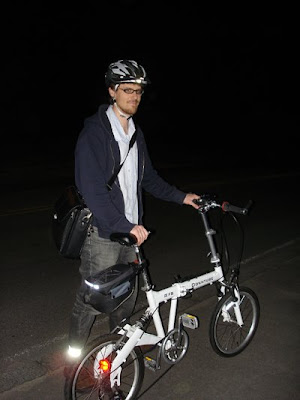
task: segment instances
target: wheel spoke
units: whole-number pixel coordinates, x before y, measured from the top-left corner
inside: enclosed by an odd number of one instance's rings
[[[240,301],[239,306],[243,322],[242,326],[238,325],[235,315],[233,306],[234,300],[232,296],[228,293],[218,303],[211,319],[210,330],[210,339],[213,349],[220,355],[228,357],[233,356],[241,352],[249,344],[253,337],[257,328],[259,319],[259,304],[256,296],[253,291],[247,288],[240,288]]]
[[[74,370],[72,377],[66,380],[65,389],[65,398],[71,400],[97,400],[101,399],[105,400],[109,398],[111,394],[110,379],[109,371],[105,372],[101,371],[97,366],[100,361],[105,360],[110,361],[110,366],[117,353],[115,349],[120,337],[117,335],[108,335],[106,341],[94,344],[84,357],[78,366]],[[126,400],[135,399],[141,387],[144,375],[144,366],[142,354],[139,348],[134,348],[129,355],[125,363],[121,366],[120,381],[120,386],[118,389],[123,395]]]

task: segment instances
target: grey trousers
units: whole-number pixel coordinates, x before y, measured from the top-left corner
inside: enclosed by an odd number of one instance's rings
[[[96,227],[93,227],[84,244],[81,256],[81,264],[79,270],[82,280],[77,292],[71,315],[69,335],[69,346],[83,348],[87,341],[96,316],[96,315],[101,314],[90,305],[85,303],[84,297],[86,286],[83,280],[98,273],[113,265],[120,263],[126,264],[135,260],[135,253],[133,248],[123,246],[116,242],[113,242],[108,239],[100,238]],[[135,288],[132,295],[117,309],[109,315],[110,330],[114,329],[124,318],[129,318],[134,309],[138,292],[138,280],[136,280]]]

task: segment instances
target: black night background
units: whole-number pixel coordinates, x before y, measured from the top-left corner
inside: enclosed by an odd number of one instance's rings
[[[74,147],[85,117],[93,114],[101,103],[107,100],[107,92],[104,83],[104,74],[109,63],[122,58],[135,59],[145,67],[152,82],[145,94],[135,119],[139,122],[146,136],[151,156],[156,165],[195,163],[202,165],[204,170],[216,167],[270,169],[297,169],[297,152],[299,72],[297,56],[298,30],[297,24],[279,12],[262,16],[258,12],[251,15],[243,13],[214,15],[194,6],[190,9],[184,5],[158,7],[156,2],[124,1],[104,5],[100,2],[87,2],[83,5],[61,6],[48,5],[31,6],[19,5],[4,14],[4,64],[2,100],[3,111],[2,130],[2,161],[4,170],[17,166],[36,165],[52,166],[67,162],[72,163]]]
[[[299,398],[299,274],[299,250],[300,202],[298,185],[299,175],[299,11],[288,3],[203,2],[187,0],[183,2],[123,0],[68,2],[23,2],[11,0],[1,6],[1,64],[2,68],[0,166],[1,199],[0,320],[0,400],[59,400],[64,398],[65,366],[71,366],[66,354],[71,311],[81,278],[79,271],[80,260],[66,259],[58,252],[53,235],[54,207],[64,188],[74,183],[74,149],[85,118],[97,112],[99,105],[108,100],[104,77],[109,64],[120,59],[132,59],[144,66],[151,81],[142,98],[135,120],[143,130],[154,166],[162,177],[185,192],[215,194],[219,203],[225,201],[240,207],[252,204],[247,215],[224,213],[218,207],[210,213],[213,230],[203,230],[203,211],[160,200],[145,192],[143,224],[151,234],[143,246],[155,288],[173,288],[174,278],[195,276],[214,269],[221,259],[227,266],[241,264],[240,283],[254,291],[259,298],[261,315],[258,330],[251,345],[237,357],[221,357],[212,350],[211,318],[221,296],[210,280],[202,277],[203,291],[193,291],[192,297],[178,286],[182,298],[178,304],[178,329],[172,330],[159,342],[157,359],[168,351],[166,337],[182,328],[182,312],[199,316],[199,330],[189,329],[190,351],[178,366],[165,363],[155,371],[146,371],[143,386],[138,397],[143,399],[290,400]],[[100,313],[91,333],[91,340],[109,331],[108,316]],[[87,383],[97,397],[102,395],[92,370]],[[216,258],[208,245],[214,234],[219,243]],[[142,289],[137,311],[146,305]],[[223,283],[224,291],[234,289],[235,285]],[[81,394],[86,395],[85,376]],[[141,327],[151,314],[149,308]]]

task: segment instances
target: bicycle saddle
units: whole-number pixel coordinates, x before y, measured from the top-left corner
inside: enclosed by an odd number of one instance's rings
[[[130,246],[136,244],[137,240],[135,236],[133,234],[129,233],[122,233],[118,232],[116,233],[112,233],[110,236],[110,240],[116,242],[120,243],[121,245]]]

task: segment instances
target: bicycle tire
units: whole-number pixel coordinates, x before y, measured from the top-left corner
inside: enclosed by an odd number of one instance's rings
[[[98,354],[110,345],[115,346],[116,342],[120,340],[120,335],[109,334],[93,341],[79,361],[72,367],[65,380],[64,393],[66,400],[83,400],[88,398],[90,400],[97,400],[101,399],[106,400],[112,397],[106,393],[109,382],[109,374],[105,378],[105,382],[100,375],[95,379],[94,366],[95,360]],[[144,375],[144,363],[142,351],[139,347],[135,347],[131,352],[122,367],[120,387],[118,389],[121,398],[126,400],[135,399],[142,386]],[[113,351],[109,358],[111,362],[116,355],[116,351]]]
[[[232,295],[228,293],[218,302],[211,317],[209,332],[210,342],[213,349],[218,355],[225,357],[232,357],[242,352],[251,342],[254,336],[258,326],[260,315],[260,307],[258,299],[255,293],[250,289],[246,287],[241,287],[239,290],[241,299],[240,308],[243,320],[243,326],[239,326],[236,319],[232,303],[234,299]],[[226,312],[225,319],[222,310]],[[227,316],[229,320],[225,321]]]

